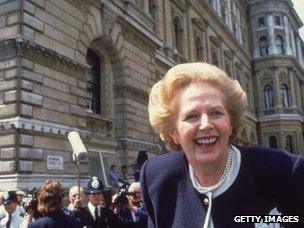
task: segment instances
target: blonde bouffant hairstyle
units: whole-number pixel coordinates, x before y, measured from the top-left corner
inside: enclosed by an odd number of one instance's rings
[[[228,77],[224,71],[210,64],[199,62],[194,63],[186,63],[177,65],[170,69],[162,79],[153,86],[150,94],[148,107],[150,123],[154,129],[164,141],[169,149],[176,150],[181,150],[180,145],[175,144],[171,136],[175,128],[175,121],[176,107],[173,107],[173,101],[178,90],[186,87],[192,83],[208,82],[209,83],[222,91],[224,95],[224,100],[223,102],[225,107],[228,112],[233,128],[233,132],[230,140],[233,140],[236,134],[237,130],[241,123],[246,110],[247,102],[247,98],[246,94],[241,87],[238,81]]]

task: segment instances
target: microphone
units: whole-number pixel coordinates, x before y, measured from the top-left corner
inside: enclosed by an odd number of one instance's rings
[[[73,157],[74,161],[77,161],[86,159],[87,155],[87,150],[84,145],[77,131],[71,131],[68,135],[68,139],[72,147],[73,151]]]

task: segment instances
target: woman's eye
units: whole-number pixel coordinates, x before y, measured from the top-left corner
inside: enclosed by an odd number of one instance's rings
[[[222,116],[224,114],[220,111],[212,111],[211,114],[211,116],[216,117]]]
[[[189,121],[196,119],[198,116],[198,114],[191,114],[187,115],[184,119],[184,120]]]

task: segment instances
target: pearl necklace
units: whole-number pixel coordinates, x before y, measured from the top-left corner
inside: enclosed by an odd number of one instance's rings
[[[204,194],[208,192],[210,192],[222,185],[225,180],[227,177],[231,167],[232,159],[232,152],[230,147],[228,147],[228,150],[227,155],[228,153],[226,164],[223,172],[218,182],[214,185],[206,187],[202,186],[198,181],[194,174],[192,166],[189,163],[189,170],[190,178],[194,187],[199,193]]]

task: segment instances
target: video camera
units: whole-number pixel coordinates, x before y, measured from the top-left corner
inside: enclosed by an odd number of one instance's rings
[[[28,191],[23,199],[23,200],[22,204],[24,208],[26,213],[30,213],[34,215],[32,216],[36,219],[40,218],[41,216],[40,212],[38,210],[38,189],[34,188],[33,188]]]

